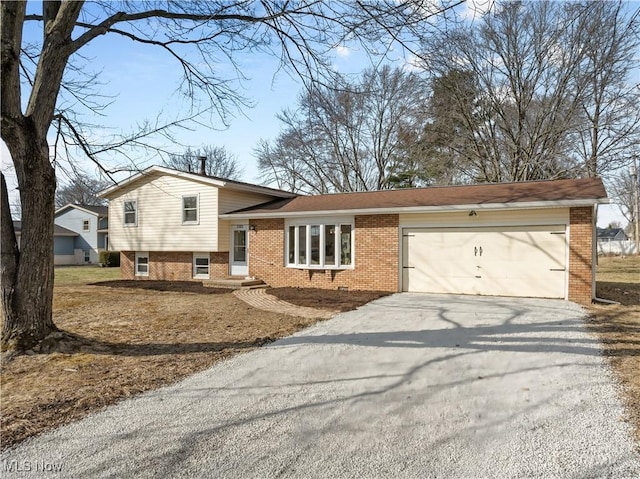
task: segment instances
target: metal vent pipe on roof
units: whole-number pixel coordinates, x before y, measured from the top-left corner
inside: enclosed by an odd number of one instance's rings
[[[198,158],[200,166],[199,174],[205,176],[206,176],[206,165],[207,157],[205,156],[200,156]]]

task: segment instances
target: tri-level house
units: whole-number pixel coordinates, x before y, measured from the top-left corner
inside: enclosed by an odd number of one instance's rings
[[[276,288],[281,286],[564,298],[587,304],[594,297],[595,225],[598,204],[609,202],[600,178],[404,189],[372,192],[300,196],[271,188],[153,166],[102,193],[109,202],[110,247],[121,252],[121,269],[123,278],[174,280],[255,277]]]

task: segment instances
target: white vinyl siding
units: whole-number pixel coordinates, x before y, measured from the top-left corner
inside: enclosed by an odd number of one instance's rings
[[[110,249],[122,251],[219,251],[218,246],[218,188],[191,180],[166,175],[162,176],[154,175],[150,177],[144,177],[120,191],[119,195],[111,198],[109,209],[110,228]],[[183,197],[198,195],[198,223],[183,227]],[[137,200],[137,228],[124,227],[124,201]]]
[[[246,192],[228,189],[219,189],[218,196],[219,214],[223,214],[240,209],[265,203],[274,200],[274,197],[262,194]],[[220,220],[218,230],[218,251],[228,251],[230,247],[231,230],[231,226],[234,222],[227,220]]]
[[[445,212],[441,213],[411,213],[399,215],[399,222],[401,227],[490,227],[498,225],[507,226],[530,225],[569,224],[569,208],[538,208],[525,210],[519,209],[514,209],[495,211],[484,211],[480,209],[475,210],[476,215],[470,216],[470,211]]]

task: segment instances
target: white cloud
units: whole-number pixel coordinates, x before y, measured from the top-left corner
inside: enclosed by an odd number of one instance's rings
[[[351,51],[347,46],[343,45],[339,45],[335,47],[335,51],[337,56],[342,58],[346,58],[350,56]]]
[[[464,10],[462,13],[463,17],[469,20],[475,20],[480,18],[487,13],[493,8],[495,4],[495,0],[467,0],[465,3]]]

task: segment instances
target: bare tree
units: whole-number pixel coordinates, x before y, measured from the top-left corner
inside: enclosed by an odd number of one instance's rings
[[[232,154],[222,146],[207,145],[197,149],[187,148],[185,152],[181,154],[171,154],[164,163],[168,167],[183,171],[192,172],[199,172],[200,168],[199,157],[206,157],[205,168],[205,175],[228,179],[239,179],[242,174],[242,169],[239,164],[237,157]]]
[[[52,318],[53,278],[53,223],[56,180],[54,162],[62,161],[68,153],[80,151],[109,173],[100,160],[107,151],[129,154],[148,143],[149,135],[166,132],[168,126],[178,126],[180,117],[166,123],[149,121],[118,139],[101,146],[87,140],[91,125],[84,121],[88,112],[93,118],[110,99],[99,97],[99,74],[84,76],[88,62],[81,66],[84,48],[100,36],[118,36],[162,51],[175,61],[183,77],[181,91],[189,101],[193,118],[202,110],[213,112],[224,120],[230,108],[243,106],[243,100],[231,78],[222,77],[217,62],[225,61],[235,66],[237,52],[250,52],[274,56],[281,60],[281,66],[308,82],[331,81],[333,71],[327,54],[333,46],[349,41],[358,42],[371,54],[387,51],[393,43],[406,42],[424,32],[425,20],[456,5],[388,0],[377,2],[318,2],[313,0],[294,2],[240,1],[213,0],[205,2],[179,1],[96,1],[86,8],[84,2],[44,0],[40,14],[26,14],[26,2],[1,2],[0,33],[2,75],[0,81],[1,135],[12,157],[20,190],[22,226],[22,249],[18,255],[8,211],[7,201],[2,202],[2,308],[3,312],[2,347],[15,350],[29,349],[57,329]],[[27,21],[40,25],[42,40],[29,44],[22,36]],[[2,196],[6,196],[6,184],[2,181]],[[241,70],[236,68],[236,77],[242,78]]]
[[[70,203],[75,204],[97,206],[106,204],[105,200],[97,196],[98,192],[108,187],[110,183],[106,181],[93,178],[85,174],[78,172],[71,180],[68,184],[60,187],[56,190],[55,203],[58,208]]]
[[[419,127],[418,119],[424,104],[426,85],[417,74],[384,66],[377,70],[366,70],[359,81],[351,82],[345,79],[331,87],[319,87],[301,94],[296,111],[285,110],[278,116],[284,128],[274,143],[262,142],[256,151],[260,170],[265,176],[266,181],[275,181],[280,186],[296,191],[315,193],[377,190],[399,185],[398,174],[406,171],[407,150],[402,141],[415,137],[414,131]]]
[[[457,165],[467,178],[478,181],[516,181],[598,174],[616,167],[615,159],[623,158],[622,149],[636,143],[637,96],[626,96],[631,90],[624,85],[636,64],[630,52],[637,49],[637,16],[626,19],[619,4],[608,2],[565,3],[543,1],[539,2],[502,2],[476,22],[445,30],[425,43],[422,57],[425,68],[436,79],[447,79],[451,108],[460,128],[449,136],[457,157],[462,160]],[[476,89],[473,107],[469,109],[467,77],[471,77]],[[636,108],[632,111],[627,110],[630,104]],[[456,76],[454,72],[466,72]]]
[[[624,217],[628,223],[625,229],[629,234],[633,238],[635,234],[635,226],[638,219],[636,217],[636,200],[640,186],[640,178],[635,175],[633,170],[630,171],[626,168],[620,170],[618,174],[610,183],[612,195],[619,206]]]
[[[582,69],[588,81],[580,103],[581,122],[576,136],[575,149],[586,176],[601,175],[631,164],[633,153],[640,145],[640,82],[632,74],[640,65],[640,7],[631,15],[624,12],[629,3],[620,1],[609,1],[568,5],[569,10],[580,16],[585,12],[587,21],[583,45],[585,57]]]

